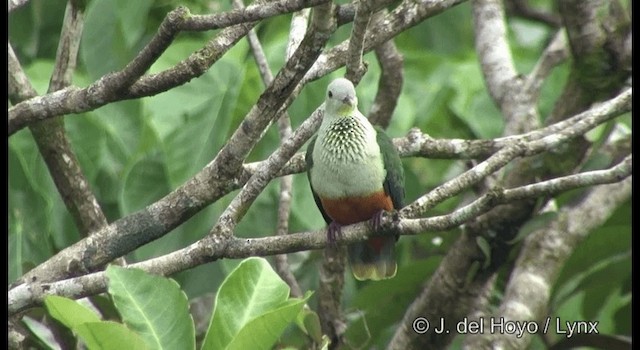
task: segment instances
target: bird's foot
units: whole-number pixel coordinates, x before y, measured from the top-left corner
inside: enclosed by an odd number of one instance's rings
[[[371,217],[370,222],[372,227],[374,231],[379,231],[382,227],[383,218],[385,213],[385,210],[380,210],[375,214]]]
[[[341,229],[342,225],[339,224],[334,221],[333,221],[329,224],[327,232],[327,240],[330,245],[335,246],[338,238],[342,235]]]

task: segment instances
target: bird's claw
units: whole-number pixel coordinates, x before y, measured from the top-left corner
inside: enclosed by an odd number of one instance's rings
[[[330,245],[335,246],[338,238],[342,235],[341,230],[342,226],[334,221],[333,221],[329,224],[327,232],[327,240]]]
[[[382,223],[385,210],[381,210],[374,214],[370,220],[371,225],[374,231],[379,231],[382,227]]]

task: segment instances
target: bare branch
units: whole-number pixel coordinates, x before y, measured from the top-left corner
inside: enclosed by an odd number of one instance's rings
[[[506,165],[510,161],[520,156],[529,156],[549,150],[570,139],[582,134],[611,117],[630,110],[631,106],[631,89],[628,89],[616,98],[611,100],[612,104],[603,104],[581,114],[575,117],[582,117],[579,121],[570,124],[566,121],[565,128],[554,133],[526,143],[516,141],[497,152],[486,160],[480,163],[464,174],[443,184],[429,193],[419,198],[410,205],[402,209],[401,213],[408,217],[416,216],[428,210],[453,194],[457,194],[466,188]],[[617,106],[611,110],[607,109],[613,105]],[[608,115],[607,110],[614,113]]]
[[[507,39],[507,32],[504,14],[503,4],[501,0],[475,0],[473,4],[473,11],[475,31],[475,43],[486,85],[491,96],[499,107],[505,120],[504,135],[513,135],[529,131],[537,127],[540,119],[537,113],[536,102],[533,95],[528,93],[523,87],[523,80],[516,71]]]
[[[326,0],[275,0],[267,2],[261,1],[242,8],[238,8],[228,12],[208,15],[195,15],[191,16],[185,21],[184,30],[193,31],[203,31],[223,28],[242,23],[257,21],[267,18],[287,13],[295,12],[304,8],[308,8],[320,5],[329,2]]]
[[[25,4],[29,2],[29,0],[9,0],[8,3],[8,12],[10,13],[14,10],[25,5]]]
[[[57,91],[71,84],[73,74],[75,70],[80,41],[84,24],[84,8],[78,7],[76,1],[69,1],[66,6],[61,33],[56,55],[56,64],[52,75],[50,81],[48,92]]]
[[[399,5],[390,13],[381,19],[375,29],[367,32],[364,43],[363,52],[368,52],[384,42],[388,41],[399,33],[412,27],[425,20],[442,12],[447,9],[466,1],[467,0],[420,0],[418,1],[404,1]],[[345,65],[347,61],[348,40],[328,50],[319,57],[317,61],[304,78],[305,81],[312,81],[324,76]],[[381,4],[388,4],[384,0]]]
[[[393,142],[401,157],[423,157],[433,159],[480,159],[487,158],[505,147],[517,142],[528,142],[555,134],[577,123],[585,123],[592,126],[598,125],[620,114],[631,110],[631,89],[628,89],[615,98],[596,106],[589,110],[555,124],[524,134],[487,140],[443,139],[435,139],[416,128],[411,129],[405,137],[395,138]],[[305,171],[304,154],[299,152],[290,159],[277,176],[299,173]],[[240,178],[247,178],[256,172],[262,161],[257,162],[243,164],[243,174]]]
[[[95,196],[92,192],[82,170],[65,131],[62,117],[41,121],[29,127],[57,188],[64,202],[81,234],[85,236],[106,226],[108,222]],[[76,1],[69,1],[66,8],[65,15],[56,57],[56,63],[51,77],[48,92],[50,93],[62,89],[71,84],[73,74],[75,70],[78,51],[84,23],[84,12],[82,8],[76,6]]]
[[[280,181],[280,196],[278,206],[278,216],[277,235],[285,235],[289,233],[289,221],[291,210],[291,199],[293,184],[293,180],[292,176],[283,176]],[[304,38],[309,18],[310,12],[309,8],[293,13],[291,24],[285,59],[290,60]],[[294,297],[302,297],[303,295],[301,288],[289,265],[287,254],[277,254],[275,258],[276,271],[290,287],[290,294]],[[278,121],[281,143],[292,135],[291,121],[288,113],[283,112]]]
[[[563,30],[559,30],[556,34],[551,42],[544,51],[530,74],[526,78],[524,85],[524,92],[531,95],[533,100],[538,100],[540,89],[545,80],[551,72],[553,68],[565,60],[569,54],[566,38],[566,32]]]
[[[403,58],[397,49],[392,39],[375,48],[375,53],[381,68],[381,75],[378,84],[378,90],[374,102],[370,111],[368,117],[372,124],[381,126],[386,129],[388,126],[398,101],[403,85]]]
[[[154,95],[183,84],[202,74],[255,25],[255,22],[241,23],[224,29],[201,49],[179,63],[174,67],[160,73],[141,77],[150,66],[166,49],[193,16],[182,6],[168,14],[155,35],[145,47],[123,70],[105,75],[99,80],[85,88],[70,87],[56,92],[25,101],[9,109],[9,135],[34,122],[59,115],[85,112],[115,101]],[[293,2],[296,6],[290,7],[286,6],[277,14],[291,12],[316,4],[326,3],[327,0],[304,1],[300,0],[280,0],[278,4]],[[262,15],[271,15],[271,11]]]
[[[347,58],[346,73],[345,77],[357,85],[367,70],[366,64],[363,61],[363,48],[365,36],[372,14],[372,9],[373,5],[367,0],[358,0],[351,35],[349,39],[349,46],[347,52]]]
[[[58,279],[69,274],[68,267],[95,268],[124,254],[147,242],[162,236],[210,203],[244,184],[250,172],[245,172],[229,184],[223,179],[215,180],[214,164],[210,164],[199,173],[180,187],[157,202],[140,211],[118,220],[100,231],[91,240],[84,240],[62,251],[45,263],[26,274],[25,278],[32,277]],[[511,143],[526,144],[531,140],[537,140],[539,150],[553,148],[562,140],[555,134],[564,131],[563,139],[579,134],[613,117],[631,109],[631,88],[617,97],[567,120],[528,134],[521,138],[503,138],[502,148],[495,148],[495,142],[480,141],[471,148],[480,145],[491,152],[503,148]],[[423,205],[427,207],[432,206],[447,198],[440,192],[434,191],[419,202],[405,210],[417,211]],[[508,154],[512,158],[524,151],[512,149],[487,160],[492,167],[500,168],[499,164],[509,162],[503,155]],[[292,159],[284,173],[299,172],[304,171],[304,158],[300,155]],[[488,172],[488,168],[476,167],[474,172],[467,174],[464,181],[474,182]],[[461,141],[443,149],[451,149],[454,154],[466,154],[465,142]],[[263,166],[264,161],[246,166],[254,173],[259,173],[258,169]],[[411,154],[412,146],[399,148],[403,154]],[[419,141],[410,133],[408,140]],[[434,150],[442,149],[438,141]],[[472,151],[482,155],[481,151]],[[446,186],[456,186],[452,183]],[[456,187],[459,191],[464,188]]]
[[[280,195],[278,209],[278,221],[276,231],[277,235],[284,235],[288,234],[288,224],[290,211],[292,180],[291,176],[283,176],[280,180]],[[310,11],[307,9],[294,13],[292,20],[292,26],[285,59],[289,60],[303,39],[307,23],[308,16]],[[273,77],[267,59],[254,29],[252,29],[248,34],[249,43],[262,77],[263,83],[267,86],[272,83]],[[275,256],[275,265],[276,271],[280,276],[290,287],[290,293],[292,297],[302,297],[302,292],[300,287],[288,264],[288,259],[286,254],[279,254]],[[278,119],[278,126],[280,134],[281,142],[290,137],[292,131],[288,114],[285,111]],[[234,6],[239,7],[243,6],[241,0],[234,0]]]
[[[402,235],[412,235],[449,229],[458,226],[474,216],[498,205],[527,198],[535,198],[545,195],[555,195],[568,190],[581,187],[617,182],[631,175],[632,168],[631,156],[609,170],[594,171],[568,176],[518,188],[504,190],[496,189],[482,196],[472,203],[449,214],[440,216],[420,219],[403,219],[393,218],[388,214],[383,220],[383,227],[394,225]],[[163,256],[131,265],[154,274],[169,275],[203,263],[223,258],[244,258],[250,256],[263,256],[307,250],[324,248],[327,244],[325,229],[320,231],[299,233],[282,236],[274,236],[252,239],[216,236],[208,236],[190,246]],[[18,286],[9,291],[9,313],[13,314],[41,302],[46,295],[53,294],[77,298],[102,292],[105,288],[104,274],[99,272],[79,277],[52,283],[40,284],[29,283]],[[368,223],[360,223],[345,227],[337,243],[343,245],[362,241],[374,234]],[[624,180],[625,185],[631,181]]]
[[[217,166],[216,173],[232,177],[240,168],[244,159],[274,118],[278,116],[278,112],[283,106],[282,101],[285,101],[308,69],[320,53],[330,35],[335,29],[335,22],[331,14],[331,4],[316,7],[312,21],[311,28],[292,57],[274,79],[272,83],[247,115],[239,127],[213,161]],[[229,235],[237,223],[244,215],[257,196],[271,179],[269,173],[260,171],[252,177],[239,195],[235,197],[220,217],[210,234],[215,235],[222,234]],[[277,159],[283,156],[276,151],[268,158],[281,161],[283,165],[293,154],[297,148],[285,159]],[[304,140],[308,139],[309,134]],[[269,162],[264,165],[268,166]]]
[[[510,277],[501,306],[495,317],[502,317],[506,320],[529,320],[543,324],[542,320],[547,313],[547,307],[551,294],[551,290],[564,264],[579,243],[595,228],[603,224],[616,208],[631,197],[631,176],[623,181],[615,184],[598,186],[590,190],[587,196],[577,204],[566,207],[559,214],[548,226],[531,233],[525,240],[523,248]],[[490,348],[519,349],[526,348],[531,341],[532,335],[525,332],[521,338],[499,333],[468,337],[466,342],[474,348]],[[625,159],[625,163],[631,163],[631,155]]]
[[[8,86],[9,100],[15,102],[27,99],[37,95],[36,91],[31,84],[14,52],[10,42],[8,45]]]
[[[506,0],[507,12],[516,16],[522,17],[522,18],[540,22],[548,25],[552,27],[558,27],[561,25],[561,21],[559,17],[551,13],[546,12],[542,11],[530,6],[527,2],[527,0]]]
[[[473,14],[475,29],[475,39],[476,51],[479,57],[483,73],[487,87],[493,99],[501,106],[508,94],[512,93],[510,88],[519,75],[515,68],[506,36],[506,26],[504,18],[504,10],[502,6],[502,1],[496,0],[476,0],[472,2],[473,6]]]

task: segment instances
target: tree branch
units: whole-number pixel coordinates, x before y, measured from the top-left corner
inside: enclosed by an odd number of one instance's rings
[[[504,18],[504,11],[501,0],[473,0],[473,14],[475,30],[475,41],[476,51],[478,55],[487,87],[490,94],[500,107],[502,106],[506,97],[512,92],[510,88],[517,79],[518,75],[513,62],[506,36],[506,26]]]
[[[472,203],[449,214],[429,218],[415,219],[394,218],[387,214],[383,219],[383,228],[393,225],[398,229],[401,235],[414,235],[450,229],[458,226],[471,218],[489,210],[498,205],[520,200],[552,195],[580,187],[617,182],[631,175],[632,161],[630,155],[621,163],[607,170],[594,171],[573,175],[507,190],[495,189],[482,196]],[[224,258],[245,258],[251,256],[263,256],[323,248],[327,246],[325,229],[318,231],[297,233],[283,236],[279,235],[261,238],[238,238],[231,236],[208,236],[190,246],[163,256],[130,265],[155,274],[168,275],[208,262]],[[103,271],[61,281],[42,284],[24,284],[9,290],[9,313],[13,314],[41,302],[46,295],[53,294],[76,298],[103,292],[106,286]],[[338,238],[337,245],[343,245],[363,241],[375,234],[367,222],[344,227],[342,236]],[[410,325],[413,319],[402,324]]]
[[[105,75],[97,81],[85,88],[70,87],[53,93],[27,100],[9,108],[9,136],[33,122],[60,115],[84,112],[95,109],[111,102],[154,95],[183,84],[201,75],[254,26],[255,21],[243,21],[239,24],[224,29],[201,49],[179,63],[174,67],[159,73],[142,77],[144,73],[171,43],[178,33],[185,30],[185,26],[191,25],[193,17],[197,21],[202,18],[190,14],[186,8],[179,7],[167,15],[156,34],[136,57],[123,70]],[[260,12],[259,8],[245,14],[251,18],[265,18],[273,15],[292,12],[314,5],[325,3],[329,0],[314,0],[310,1],[294,0],[279,0],[269,7],[270,11]],[[276,12],[276,8],[283,12]]]
[[[526,78],[524,84],[524,92],[531,95],[533,100],[538,100],[540,90],[545,80],[551,72],[553,68],[568,58],[569,54],[566,38],[566,32],[563,30],[559,30],[556,34],[553,39],[545,49],[532,71]]]
[[[106,226],[108,222],[95,196],[91,190],[66,133],[62,116],[30,125],[30,129],[51,176],[57,188],[81,235],[85,236]],[[48,91],[50,93],[64,88],[70,84],[75,70],[77,57],[84,21],[84,9],[75,5],[77,1],[69,1],[66,8],[64,20],[56,57],[56,64],[52,74]]]
[[[31,84],[28,78],[24,72],[18,59],[14,52],[10,43],[8,43],[8,92],[10,101],[21,101],[37,95],[36,91]]]
[[[257,21],[283,14],[293,12],[327,3],[327,0],[274,0],[268,2],[262,1],[238,8],[228,12],[208,15],[193,15],[184,23],[184,30],[193,31],[202,31],[218,29],[242,23]]]
[[[507,12],[510,14],[521,17],[525,19],[536,21],[543,23],[552,27],[558,27],[561,25],[561,21],[559,17],[551,13],[545,12],[537,9],[528,5],[526,0],[509,0],[505,2],[507,6]]]
[[[72,271],[85,271],[97,268],[145,243],[149,242],[162,236],[209,204],[233,190],[241,187],[247,181],[249,172],[245,172],[232,179],[217,180],[212,162],[183,185],[160,200],[137,212],[116,221],[95,233],[92,237],[83,240],[63,250],[50,259],[27,273],[18,282],[55,280],[72,275]],[[532,139],[555,140],[555,133],[566,129],[568,134],[576,135],[631,109],[631,88],[614,98],[572,118],[526,135]],[[290,161],[288,170],[304,171],[303,158],[299,156]],[[265,161],[249,165],[254,173],[259,173],[258,169],[263,165]],[[428,198],[423,199],[425,203],[444,199],[430,194]],[[511,142],[528,143],[527,138],[517,139],[511,138]],[[459,141],[456,146],[448,148],[459,151]],[[510,138],[503,138],[506,147]],[[552,142],[545,147],[553,147],[556,143]],[[319,118],[318,113],[309,118]],[[489,142],[489,146],[493,148],[493,143]]]
[[[277,235],[284,235],[288,234],[288,224],[290,211],[292,180],[291,176],[283,176],[280,180],[280,194],[278,208],[278,218],[276,232]],[[293,13],[293,15],[289,41],[288,42],[285,60],[289,60],[303,39],[310,11],[307,9]],[[267,86],[272,83],[273,77],[265,54],[253,28],[248,34],[249,43],[260,72],[263,82]],[[290,286],[290,296],[299,298],[303,296],[301,289],[289,266],[288,259],[286,254],[279,254],[275,256],[275,268],[280,277]],[[281,143],[290,137],[292,132],[290,121],[288,113],[284,112],[278,119],[278,125]],[[234,0],[234,6],[239,7],[243,6],[241,0]]]
[[[10,13],[14,10],[25,5],[25,4],[29,2],[29,0],[9,0],[8,3],[8,12]]]
[[[239,127],[215,158],[213,163],[218,165],[216,173],[224,176],[233,177],[240,168],[244,159],[273,119],[278,115],[278,111],[283,108],[282,101],[285,101],[308,69],[313,63],[336,27],[334,19],[331,15],[331,4],[319,6],[315,8],[310,29],[298,48],[282,70],[277,74],[272,83],[247,115]],[[235,226],[244,215],[257,196],[264,188],[273,175],[265,171],[271,161],[267,161],[263,166],[263,170],[252,176],[242,190],[234,199],[220,217],[217,224],[211,230],[210,235],[230,235]],[[277,151],[268,158],[281,163],[278,170],[293,154],[298,148],[288,151],[290,156],[282,155]],[[304,140],[309,139],[310,133]],[[299,127],[298,131],[305,130]]]
[[[365,0],[357,0],[356,10],[347,52],[347,60],[345,77],[357,85],[367,70],[367,66],[363,61],[363,48],[365,36],[372,14],[374,4],[370,3],[373,1]]]
[[[493,287],[494,273],[504,259],[507,253],[499,249],[508,249],[504,242],[512,239],[518,228],[530,214],[528,207],[533,199],[517,201],[501,206],[500,210],[494,209],[465,223],[464,232],[450,249],[423,291],[414,301],[405,314],[403,324],[396,332],[388,348],[418,348],[427,346],[431,348],[443,348],[450,342],[453,334],[435,334],[432,329],[423,335],[413,332],[410,326],[417,317],[425,317],[431,320],[446,319],[451,324],[486,306],[488,293]],[[527,156],[557,147],[556,141],[562,138],[566,142],[585,132],[593,126],[586,126],[593,121],[591,112],[596,111],[601,112],[607,103],[593,107],[582,116],[586,118],[572,125],[565,125],[566,129],[523,144]],[[489,167],[499,169],[508,158],[518,156],[517,144],[505,148],[457,178],[470,184],[481,180],[481,176]],[[413,210],[412,206],[416,206],[415,213],[431,207],[447,198],[441,195],[449,192],[458,193],[462,190],[457,183],[449,181],[402,210]],[[481,262],[485,259],[476,242],[476,237],[484,234],[491,230],[496,237],[492,249],[490,266],[470,280],[468,274],[473,265]],[[627,106],[623,110],[630,110],[630,89],[618,96],[621,100],[615,100]]]
[[[631,195],[631,176],[618,183],[599,186],[589,190],[588,194],[579,203],[563,208],[556,219],[543,228],[533,232],[527,236],[506,288],[505,295],[498,311],[494,317],[521,321],[530,320],[540,323],[546,315],[552,287],[555,283],[563,266],[577,245],[595,228],[603,224],[619,205],[628,200]],[[467,344],[474,348],[497,347],[505,349],[526,349],[533,335],[526,332],[520,337],[504,334],[486,334],[467,337]],[[623,161],[631,165],[631,155]]]
[[[334,28],[321,23],[316,23],[311,31],[311,35],[307,35],[300,47],[275,78],[273,82],[260,97],[236,131],[210,164],[185,184],[159,201],[141,210],[115,222],[89,239],[75,244],[63,250],[47,261],[27,273],[21,280],[49,280],[71,275],[78,272],[89,272],[126,253],[123,248],[137,247],[160,237],[216,199],[237,187],[233,180],[236,176],[244,159],[282,108],[286,108],[291,100],[287,98],[308,67],[313,63]],[[232,217],[241,217],[248,208],[250,200],[241,207],[230,209],[222,217],[221,221],[230,220],[236,222]],[[128,233],[126,227],[136,228]]]
[[[378,90],[374,101],[368,116],[371,123],[375,125],[379,125],[386,129],[389,125],[392,116],[398,101],[403,85],[403,57],[397,49],[392,38],[375,48],[375,54],[380,65],[381,73],[378,84]]]
[[[367,32],[364,43],[363,52],[368,52],[384,42],[385,42],[397,35],[401,32],[416,25],[421,22],[467,0],[419,0],[417,1],[404,1],[381,20],[374,30]],[[345,65],[347,61],[348,40],[347,40],[328,50],[319,57],[317,61],[304,78],[305,81],[313,81],[328,74]],[[391,3],[384,0],[381,5]]]

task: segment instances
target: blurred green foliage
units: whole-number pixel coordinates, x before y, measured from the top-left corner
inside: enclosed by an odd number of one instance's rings
[[[244,39],[220,59],[208,72],[186,84],[156,96],[110,104],[90,112],[67,116],[65,126],[86,177],[110,222],[153,203],[191,177],[213,158],[264,89],[248,45]],[[436,138],[493,138],[501,135],[503,127],[501,116],[486,90],[474,49],[470,3],[465,3],[426,21],[398,36],[395,41],[404,59],[404,88],[387,133],[395,137],[403,135],[414,126]],[[630,205],[625,205],[601,228],[596,231],[575,251],[556,287],[550,313],[570,320],[599,319],[605,332],[630,335],[631,276],[630,265]],[[8,164],[9,174],[9,282],[81,238],[57,192],[28,130],[22,130],[9,138]],[[381,347],[390,339],[405,310],[438,265],[442,257],[459,232],[455,230],[401,238],[397,245],[399,268],[397,278],[377,283],[360,283],[348,276],[343,301],[350,327],[347,333],[349,341],[364,348]],[[89,1],[74,85],[84,87],[108,72],[122,68],[151,37],[167,11],[178,5],[185,5],[195,14],[230,9],[229,3],[197,1],[117,1],[97,0]],[[45,93],[53,66],[65,2],[34,0],[9,15],[9,40],[38,93]],[[142,247],[127,256],[128,261],[138,261],[168,253],[192,243],[205,235],[236,192],[213,204],[164,237]],[[406,195],[408,203],[465,170],[465,162],[415,158],[403,160],[407,179]],[[544,25],[522,20],[509,21],[509,37],[516,66],[524,74],[528,73],[555,32]],[[274,180],[258,198],[236,230],[237,236],[258,237],[275,234],[279,184]],[[191,298],[216,291],[226,275],[240,262],[223,259],[173,276]],[[305,175],[294,175],[290,231],[308,231],[325,226],[311,196]],[[274,73],[283,65],[289,15],[263,21],[256,28]],[[151,74],[169,68],[202,46],[216,32],[182,33],[151,69]],[[321,103],[327,82],[345,73],[343,69],[308,85],[288,110],[294,129]],[[289,259],[303,290],[317,290],[320,253],[314,251],[289,254]],[[539,108],[542,119],[550,112],[566,81],[568,62],[556,68],[543,87]],[[366,115],[376,93],[380,69],[372,52],[364,56],[370,68],[357,88],[361,109]],[[248,161],[264,160],[279,144],[277,129],[272,127],[252,152]],[[436,207],[426,215],[443,214],[457,207],[465,193]],[[350,24],[338,31],[330,43],[337,44],[349,36]],[[302,341],[294,335],[280,339],[283,345]],[[535,1],[542,8],[551,8],[551,0]],[[536,341],[533,348],[540,348],[541,342]]]

